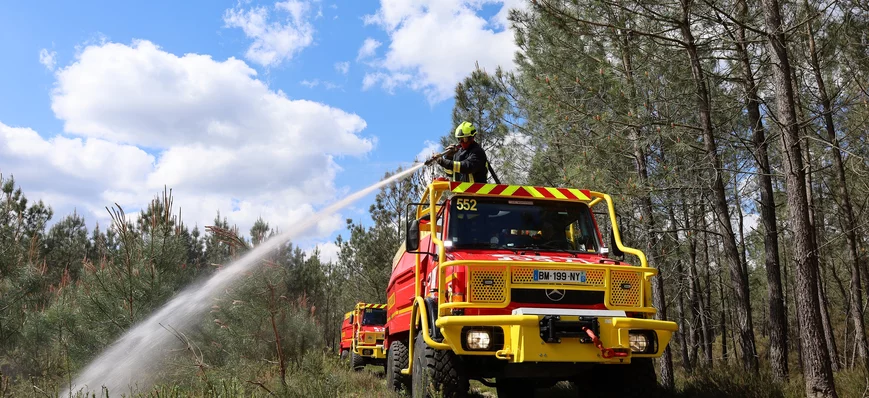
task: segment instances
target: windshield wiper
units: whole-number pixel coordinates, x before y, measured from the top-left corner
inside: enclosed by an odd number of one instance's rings
[[[522,250],[533,250],[538,253],[541,249],[545,249],[551,251],[564,252],[572,254],[576,257],[576,255],[584,252],[578,250],[566,249],[560,248],[552,245],[542,244],[535,244],[531,245],[520,246],[510,247],[504,247],[504,248],[515,251]]]
[[[499,249],[500,247],[496,244],[484,242],[474,242],[472,243],[454,244],[452,249]]]

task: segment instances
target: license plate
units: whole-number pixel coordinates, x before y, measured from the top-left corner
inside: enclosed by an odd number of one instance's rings
[[[586,283],[586,271],[549,270],[534,270],[533,275],[533,282],[546,282],[569,283]]]

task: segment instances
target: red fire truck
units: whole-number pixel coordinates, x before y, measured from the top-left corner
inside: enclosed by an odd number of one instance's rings
[[[584,394],[602,392],[621,397],[643,395],[658,386],[652,359],[661,356],[678,326],[673,322],[652,319],[657,310],[651,306],[650,280],[658,271],[648,267],[643,252],[622,244],[610,195],[581,189],[454,182],[438,179],[429,184],[418,203],[409,203],[406,240],[394,258],[391,278],[387,289],[386,364],[387,385],[396,390],[410,390],[414,397],[465,395],[472,379],[496,388],[500,397],[532,397],[537,388],[544,388],[566,379]],[[606,245],[595,214],[610,219],[610,245]],[[624,262],[625,252],[637,258],[639,266]],[[606,210],[594,213],[598,204]]]
[[[341,341],[339,354],[343,360],[349,359],[351,367],[356,370],[361,370],[366,364],[385,365],[385,352],[383,347],[384,335],[384,326],[386,322],[386,304],[372,304],[359,302],[355,305],[354,310],[346,313],[341,328]]]

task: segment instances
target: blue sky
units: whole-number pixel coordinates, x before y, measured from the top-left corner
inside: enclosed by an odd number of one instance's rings
[[[31,199],[43,198],[56,209],[56,220],[76,209],[91,223],[108,219],[104,207],[118,201],[129,212],[143,205],[167,184],[174,189],[187,223],[207,224],[218,210],[246,231],[258,214],[282,229],[346,193],[377,182],[385,172],[408,164],[433,141],[451,129],[452,87],[478,63],[492,71],[496,65],[512,69],[512,33],[505,30],[506,7],[524,6],[517,0],[359,1],[293,0],[285,1],[92,2],[11,2],[0,7],[0,136],[0,173],[13,174]],[[343,230],[343,218],[365,219],[370,196],[324,224],[300,245],[330,242]]]

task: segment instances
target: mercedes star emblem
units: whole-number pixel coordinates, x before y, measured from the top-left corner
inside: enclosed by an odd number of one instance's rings
[[[559,301],[563,299],[566,293],[564,290],[560,289],[546,289],[545,294],[551,301],[555,302]]]

